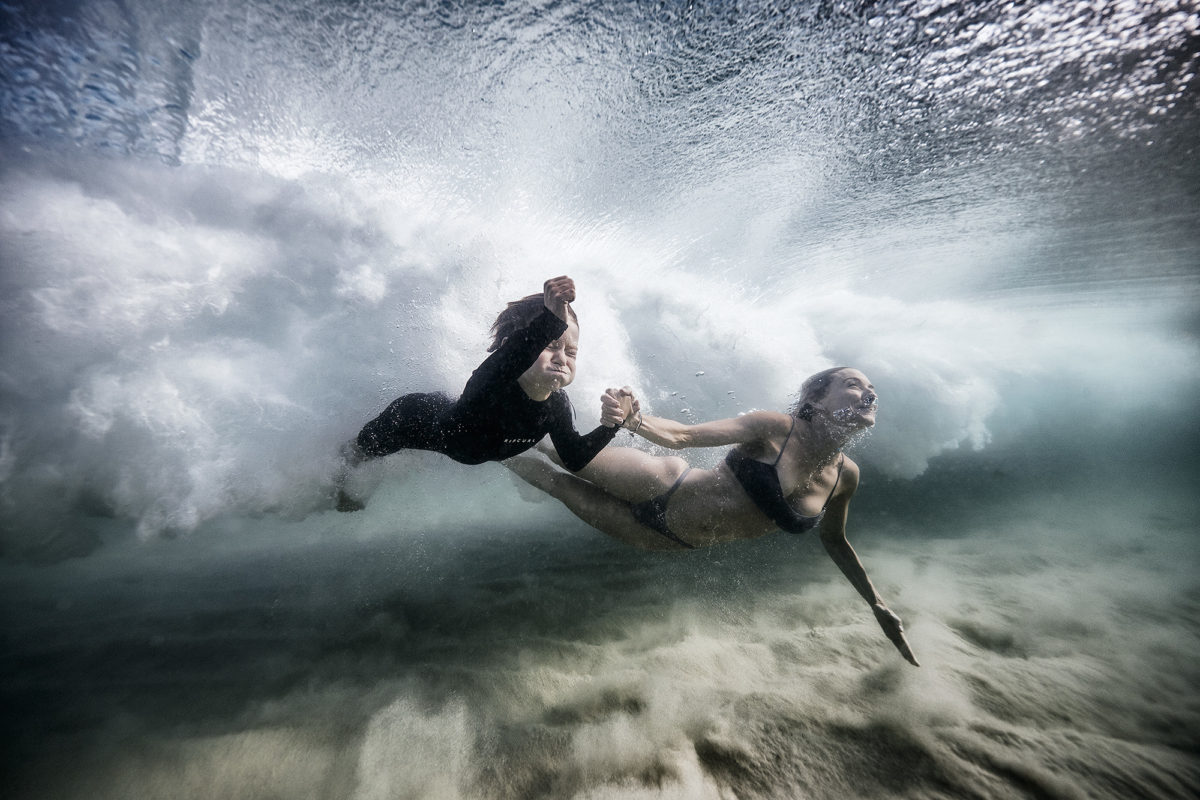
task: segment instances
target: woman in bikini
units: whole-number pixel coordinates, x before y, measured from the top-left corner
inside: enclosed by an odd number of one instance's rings
[[[885,605],[844,534],[850,500],[859,482],[859,467],[841,452],[852,436],[874,425],[878,396],[868,378],[855,368],[839,367],[814,374],[803,383],[799,400],[788,414],[760,410],[734,418],[691,425],[641,414],[630,390],[608,390],[603,401],[609,416],[625,419],[623,426],[653,443],[673,449],[735,445],[722,463],[712,470],[692,468],[678,456],[657,457],[632,447],[606,448],[575,474],[563,472],[541,457],[529,455],[509,459],[503,463],[529,483],[553,496],[586,523],[628,544],[647,549],[689,550],[731,540],[755,538],[777,529],[797,534],[817,529],[824,548],[871,609],[884,632],[910,664],[919,665],[904,635],[900,618]]]

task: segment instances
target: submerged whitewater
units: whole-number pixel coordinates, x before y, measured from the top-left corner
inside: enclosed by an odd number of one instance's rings
[[[1194,2],[1026,3],[312,3],[67,1],[0,6],[0,787],[13,798],[899,798],[1190,798],[1200,792],[1200,602],[1197,481],[1200,306],[1200,121],[1196,101],[1200,14]],[[581,431],[595,426],[604,387],[631,384],[655,414],[694,421],[787,407],[805,375],[839,363],[862,368],[880,390],[879,426],[852,449],[863,473],[847,533],[888,603],[902,615],[922,668],[905,665],[815,540],[781,535],[684,554],[641,553],[609,540],[492,464],[467,468],[430,453],[404,453],[371,465],[361,478],[376,487],[364,512],[331,511],[329,483],[338,445],[401,392],[459,389],[482,356],[495,312],[560,273],[576,279],[582,342],[572,397]],[[693,451],[690,462],[711,467],[724,453]]]

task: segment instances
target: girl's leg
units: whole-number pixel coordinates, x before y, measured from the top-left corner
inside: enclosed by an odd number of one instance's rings
[[[441,450],[442,444],[442,434],[440,418],[454,403],[443,393],[412,393],[397,398],[378,417],[365,424],[355,440],[355,445],[363,460],[389,455],[403,449]]]
[[[365,502],[347,492],[346,484],[352,470],[364,461],[366,457],[357,443],[355,438],[344,443],[339,451],[340,463],[334,478],[335,496],[335,508],[341,512],[352,512],[359,511],[365,508]]]
[[[599,452],[587,466],[574,474],[620,499],[630,502],[639,502],[648,500],[668,490],[676,480],[689,466],[685,460],[676,456],[654,456],[636,448],[609,446]],[[540,449],[558,465],[562,465],[551,445]]]
[[[345,443],[340,452],[342,463],[335,478],[335,506],[339,511],[348,512],[358,511],[365,507],[364,502],[347,491],[346,484],[351,471],[364,461],[389,455],[403,449],[441,450],[442,444],[440,417],[452,405],[452,401],[443,393],[412,393],[396,399],[377,417],[364,425],[357,437]]]
[[[631,513],[629,503],[605,491],[598,486],[569,473],[560,471],[538,457],[521,455],[508,459],[502,463],[524,480],[558,500],[582,521],[608,535],[630,545],[644,549],[661,550],[681,550],[685,548],[637,522]]]

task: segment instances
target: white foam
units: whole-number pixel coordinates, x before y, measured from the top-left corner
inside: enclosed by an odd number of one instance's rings
[[[11,254],[15,295],[26,299],[10,322],[25,404],[9,410],[6,462],[10,482],[41,471],[65,485],[67,497],[84,491],[99,495],[144,533],[188,529],[217,515],[310,504],[288,486],[316,487],[337,443],[404,391],[443,389],[455,394],[484,355],[489,322],[506,301],[539,290],[546,276],[569,273],[577,279],[582,330],[579,378],[571,389],[581,430],[598,422],[598,396],[607,386],[633,385],[651,412],[689,420],[720,418],[755,408],[784,408],[805,375],[838,362],[858,366],[872,377],[882,396],[879,425],[859,457],[873,470],[902,478],[917,476],[945,450],[988,447],[1000,417],[1016,429],[998,431],[1010,442],[1024,426],[1063,425],[1065,438],[1103,419],[1175,407],[1198,380],[1194,341],[1172,336],[1147,317],[1135,322],[1120,308],[1083,317],[1069,305],[1037,312],[974,300],[903,299],[849,287],[844,280],[800,274],[769,294],[720,270],[708,274],[680,261],[672,232],[656,237],[610,221],[582,229],[529,198],[488,218],[473,213],[436,219],[425,201],[394,190],[376,195],[349,179],[320,176],[284,181],[246,173],[79,161],[49,176],[36,167],[7,174],[1,218]],[[842,275],[853,264],[832,264],[828,276]],[[434,198],[431,206],[450,208],[450,197]],[[256,214],[270,223],[247,225]]]

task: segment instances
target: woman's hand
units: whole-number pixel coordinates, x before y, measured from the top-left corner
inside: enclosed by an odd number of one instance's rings
[[[631,416],[637,411],[637,402],[628,386],[620,390],[608,388],[601,397],[601,415],[602,423],[608,427],[620,427]]]
[[[872,609],[878,622],[886,635],[897,648],[906,660],[915,666],[920,666],[912,651],[910,646],[904,635],[902,622],[897,615],[881,603],[872,604]]]
[[[564,322],[568,321],[567,305],[575,300],[576,296],[574,281],[565,275],[544,281],[544,306]]]
[[[608,388],[602,396],[602,413],[606,410],[612,414],[616,425],[628,427],[633,424],[632,420],[640,413],[640,404],[630,387],[626,386],[619,389]],[[618,419],[617,414],[621,414]]]

